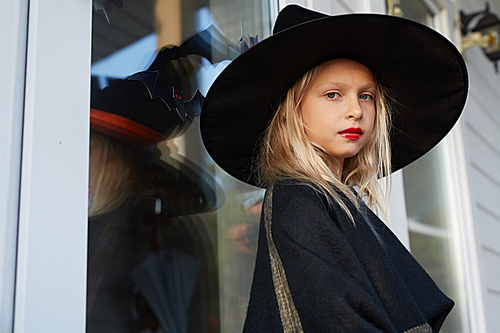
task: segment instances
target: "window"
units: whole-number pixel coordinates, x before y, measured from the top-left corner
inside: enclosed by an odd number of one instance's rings
[[[411,252],[416,259],[425,269],[444,293],[455,301],[455,306],[445,322],[441,332],[469,332],[465,294],[465,288],[460,269],[461,255],[457,245],[457,240],[459,236],[456,225],[459,221],[453,220],[450,212],[455,204],[451,195],[450,171],[446,166],[451,154],[446,154],[446,147],[442,142],[428,153],[414,163],[403,169],[403,177],[405,192],[405,197],[408,220]],[[431,1],[414,1],[402,0],[399,6],[405,17],[439,29],[439,13],[436,5]],[[444,140],[451,140],[450,136]]]
[[[253,272],[263,190],[241,183],[219,169],[205,151],[199,133],[199,105],[195,103],[200,94],[205,95],[216,76],[245,48],[270,35],[271,10],[269,2],[261,0],[165,1],[144,0],[94,1],[92,55],[92,96],[90,164],[90,198],[88,274],[87,332],[131,332],[164,330],[179,332],[240,332],[244,321]],[[179,110],[175,125],[166,138],[154,145],[137,145],[111,131],[109,123],[98,125],[102,111],[141,123],[148,128],[158,125],[137,117],[137,99],[130,97],[138,90],[126,88],[123,80],[138,72],[144,73],[129,78],[142,88],[147,87],[153,98],[160,96],[169,108]],[[153,112],[151,107],[144,107],[143,112]],[[176,99],[195,102],[179,103]]]
[[[466,301],[462,290],[463,286],[462,275],[459,269],[459,251],[455,248],[456,244],[455,240],[456,234],[451,224],[458,222],[451,219],[450,208],[451,204],[449,194],[446,173],[451,171],[445,169],[442,145],[439,145],[422,158],[404,169],[403,174],[405,189],[405,196],[409,226],[410,245],[412,254],[425,269],[444,293],[455,301],[455,306],[445,322],[442,332],[468,332],[467,323]]]

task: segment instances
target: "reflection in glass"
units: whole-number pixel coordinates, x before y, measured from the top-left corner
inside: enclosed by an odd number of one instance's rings
[[[200,234],[208,237],[207,231],[196,217],[184,222],[182,228],[172,229],[178,217],[197,214],[216,209],[216,184],[213,177],[191,162],[172,157],[169,150],[155,144],[182,134],[190,123],[189,113],[199,114],[200,103],[194,108],[190,102],[177,101],[175,90],[163,92],[158,83],[152,90],[143,81],[135,80],[139,77],[144,80],[157,77],[156,73],[138,73],[125,80],[119,80],[92,96],[91,111],[91,130],[89,200],[88,323],[88,330],[95,328],[102,330],[107,329],[100,321],[108,322],[111,318],[114,326],[133,327],[139,325],[140,329],[156,331],[159,327],[172,332],[187,332],[189,317],[197,321],[207,316],[202,313],[193,313],[192,302],[204,303],[201,293],[217,290],[217,283],[203,287],[202,281],[216,280],[198,258],[210,256],[210,247],[204,248],[190,237],[179,244],[179,236],[164,243],[165,228],[169,228],[170,233],[192,235],[183,229],[190,224]],[[113,314],[109,313],[107,302],[117,302]],[[119,297],[132,297],[128,303],[119,302]],[[210,299],[205,305],[199,309],[210,309]],[[135,255],[123,257],[131,249]],[[107,313],[108,318],[99,318],[103,313]],[[213,257],[203,262],[215,261]]]
[[[263,191],[238,182],[220,170],[205,151],[199,135],[199,116],[204,95],[219,72],[242,51],[269,34],[270,19],[267,1],[218,0],[214,1],[100,0],[94,3],[92,66],[91,139],[90,155],[87,332],[240,332],[244,321],[252,277]]]

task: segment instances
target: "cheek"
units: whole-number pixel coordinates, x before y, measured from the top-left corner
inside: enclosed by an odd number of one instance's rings
[[[312,130],[313,131],[314,131],[315,125],[315,119],[312,115],[309,108],[306,106],[301,109],[301,115],[302,121],[306,135],[310,135]]]

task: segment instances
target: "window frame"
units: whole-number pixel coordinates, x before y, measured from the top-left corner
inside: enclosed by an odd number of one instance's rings
[[[50,2],[38,0],[29,0],[24,109],[24,120],[22,132],[21,179],[19,202],[19,216],[16,279],[13,333],[27,332],[85,332],[86,297],[88,166],[91,32],[92,4],[91,0]]]
[[[0,183],[0,233],[2,240],[0,247],[0,266],[2,270],[0,277],[0,332],[11,332],[13,325],[14,295],[18,216],[21,156],[25,68],[28,15],[28,0],[14,1],[3,4],[4,15],[0,21],[0,43],[3,47],[1,53],[0,71],[3,77],[0,83],[0,98],[3,102],[0,106],[0,113],[2,117],[0,124]]]
[[[447,207],[452,222],[448,227],[448,235],[455,263],[455,275],[457,287],[457,296],[466,301],[466,305],[461,308],[460,316],[463,332],[486,332],[485,314],[477,249],[475,230],[472,212],[468,177],[466,169],[467,165],[462,130],[462,122],[460,119],[449,134],[442,140],[439,154],[443,165],[443,169],[448,170],[445,174],[445,194],[448,198]],[[460,28],[458,24],[451,24],[459,19],[457,5],[454,1],[420,0],[431,16],[432,27],[449,39],[459,48],[461,47]],[[436,227],[418,231],[428,235],[434,233],[433,237],[442,237]],[[409,230],[417,231],[409,222]]]

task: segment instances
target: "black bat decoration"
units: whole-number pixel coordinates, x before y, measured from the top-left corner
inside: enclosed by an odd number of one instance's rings
[[[239,41],[240,43],[240,50],[241,54],[248,50],[250,48],[254,46],[258,43],[258,35],[254,36],[256,37],[251,37],[249,34],[247,39],[244,37],[243,26],[243,18],[244,16],[242,14],[241,23],[241,36]]]
[[[146,71],[137,73],[129,77],[128,80],[136,80],[142,82],[149,90],[152,97],[159,97],[168,105],[171,110],[176,109],[180,118],[184,121],[186,117],[193,120],[195,116],[199,116],[200,114],[201,106],[204,100],[203,96],[197,88],[195,92],[189,99],[185,98],[182,90],[178,90],[173,86],[167,88],[159,77],[159,71]]]

